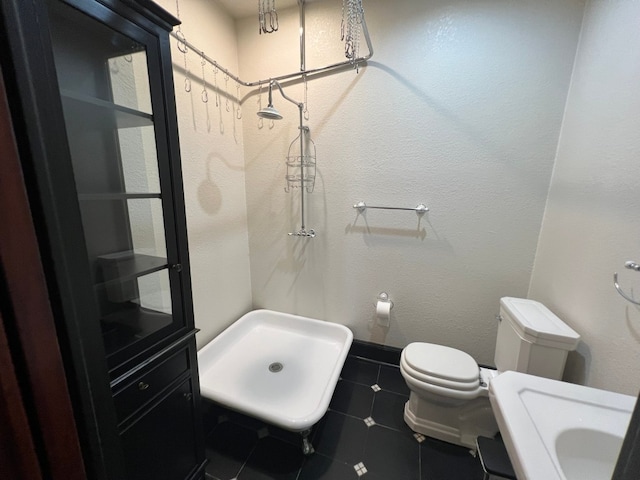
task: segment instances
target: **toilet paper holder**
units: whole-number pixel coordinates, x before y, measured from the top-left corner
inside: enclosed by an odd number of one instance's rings
[[[383,302],[390,303],[390,308],[393,308],[393,303],[390,299],[389,295],[385,292],[381,292],[377,297],[377,301],[373,304],[377,306],[377,302]]]

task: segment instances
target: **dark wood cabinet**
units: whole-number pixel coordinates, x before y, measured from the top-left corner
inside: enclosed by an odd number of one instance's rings
[[[6,47],[1,59],[7,95],[68,382],[88,476],[101,479],[178,479],[203,478],[205,465],[185,217],[168,32],[178,21],[149,0],[2,0],[2,34]]]

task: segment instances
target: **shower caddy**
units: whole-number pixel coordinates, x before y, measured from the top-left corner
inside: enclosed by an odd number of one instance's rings
[[[300,134],[292,141],[289,147],[286,159],[287,172],[286,177],[287,184],[285,188],[285,192],[290,192],[292,188],[303,188],[309,193],[313,192],[315,184],[316,170],[316,149],[315,144],[311,138],[309,127],[303,126],[300,130]]]

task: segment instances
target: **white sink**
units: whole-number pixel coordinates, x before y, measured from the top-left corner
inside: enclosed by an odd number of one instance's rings
[[[587,480],[610,479],[635,405],[636,397],[515,372],[505,372],[492,379],[489,390],[490,400],[508,453],[519,480]]]

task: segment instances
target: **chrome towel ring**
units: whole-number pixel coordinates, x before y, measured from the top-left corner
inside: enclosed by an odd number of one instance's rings
[[[629,302],[640,306],[640,302],[635,300],[626,294],[621,288],[618,282],[618,275],[616,271],[613,278],[614,280],[614,286],[618,293]],[[632,261],[626,261],[625,264],[625,268],[637,271],[640,271],[640,265]]]

